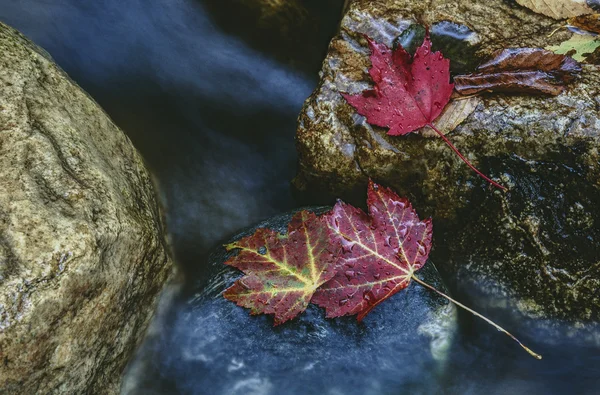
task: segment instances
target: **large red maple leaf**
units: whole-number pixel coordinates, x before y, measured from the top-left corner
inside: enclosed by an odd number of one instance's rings
[[[390,128],[387,134],[395,136],[407,134],[427,125],[439,116],[450,99],[454,86],[450,81],[449,60],[444,58],[440,52],[431,52],[431,43],[427,35],[422,45],[418,47],[413,58],[401,45],[394,52],[384,44],[378,43],[367,37],[368,44],[371,51],[370,58],[372,65],[368,71],[375,85],[373,89],[364,91],[357,95],[342,94],[351,105],[373,125]]]
[[[469,167],[490,183],[501,189],[507,189],[483,174],[471,164],[432,122],[440,115],[450,99],[454,86],[450,81],[449,61],[439,52],[432,52],[428,31],[422,44],[418,47],[413,57],[400,45],[395,51],[390,49],[385,45],[374,41],[366,36],[371,51],[370,58],[372,65],[369,69],[369,73],[374,83],[374,87],[359,94],[353,95],[342,93],[347,102],[355,108],[359,114],[365,116],[370,124],[389,128],[388,135],[405,135],[426,126],[432,128]]]
[[[326,224],[331,230],[337,242],[341,244],[343,252],[336,264],[336,274],[331,280],[321,286],[312,298],[312,302],[326,309],[327,318],[356,314],[360,321],[378,304],[408,286],[414,272],[418,270],[425,264],[431,247],[432,231],[432,223],[430,218],[422,222],[408,200],[401,198],[391,190],[380,186],[370,181],[367,201],[369,216],[359,209],[340,201],[325,218]]]

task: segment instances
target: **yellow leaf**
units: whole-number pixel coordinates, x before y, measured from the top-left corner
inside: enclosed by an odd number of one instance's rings
[[[574,34],[570,39],[556,46],[549,46],[545,48],[559,54],[569,54],[574,59],[583,63],[588,57],[591,54],[600,47],[600,36]]]

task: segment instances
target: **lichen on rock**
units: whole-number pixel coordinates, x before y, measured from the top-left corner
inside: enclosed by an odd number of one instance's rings
[[[125,364],[143,335],[154,308],[156,298],[172,269],[164,234],[163,222],[152,182],[141,158],[129,140],[90,97],[84,92],[41,50],[16,31],[0,22],[0,388],[8,393],[117,393]]]

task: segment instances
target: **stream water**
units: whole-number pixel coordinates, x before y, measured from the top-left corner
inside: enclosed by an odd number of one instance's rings
[[[296,160],[294,137],[297,116],[304,101],[318,82],[318,71],[330,38],[335,32],[343,1],[306,1],[315,13],[315,25],[320,33],[292,44],[301,46],[298,51],[289,51],[290,44],[267,29],[258,33],[253,20],[245,17],[245,10],[231,6],[230,1],[171,0],[167,2],[132,0],[104,0],[92,2],[73,0],[0,0],[0,20],[18,29],[47,51],[72,78],[94,97],[131,139],[144,156],[158,181],[177,263],[182,267],[188,285],[203,279],[203,263],[209,249],[235,232],[260,220],[299,206],[288,184],[295,173]],[[571,339],[544,342],[547,332],[530,330],[528,324],[509,312],[478,304],[477,296],[463,289],[458,296],[523,336],[523,340],[545,356],[542,361],[534,360],[501,334],[467,314],[460,313],[460,332],[451,351],[447,372],[434,387],[437,393],[460,394],[600,394],[600,348]],[[168,393],[187,392],[209,394],[211,388],[191,388],[178,384],[174,378],[161,373],[161,361],[170,361],[169,348],[158,345],[140,357],[154,360],[137,373],[145,382],[129,393]],[[194,328],[177,328],[166,323],[159,331],[183,336]],[[185,360],[171,362],[168,372],[180,365],[181,371],[186,371]],[[433,388],[429,385],[422,388],[411,388],[409,393],[425,393]],[[550,331],[561,333],[560,323],[552,323]],[[185,299],[179,298],[170,308],[174,312]]]

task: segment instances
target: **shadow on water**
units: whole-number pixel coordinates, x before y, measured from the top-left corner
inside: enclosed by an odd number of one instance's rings
[[[305,5],[307,22],[282,31],[277,22],[244,6],[242,0],[213,1],[173,0],[163,2],[105,0],[93,2],[21,0],[17,2],[4,1],[0,9],[0,20],[18,29],[49,52],[61,67],[100,103],[140,150],[157,178],[166,208],[167,220],[176,258],[190,279],[201,277],[204,258],[208,249],[234,232],[259,220],[297,206],[288,183],[295,174],[296,156],[293,140],[297,116],[305,99],[317,83],[317,75],[329,38],[334,34],[343,1],[299,0],[293,2]],[[449,373],[436,392],[454,394],[542,394],[555,393],[590,394],[600,388],[600,353],[597,347],[584,346],[573,340],[544,346],[539,338],[543,333],[529,331],[514,315],[470,303],[517,333],[524,332],[523,340],[538,345],[545,359],[539,362],[524,353],[508,339],[470,316],[460,313],[461,333],[451,352]],[[143,372],[147,393],[171,393],[175,387],[172,378],[160,376],[160,360],[172,360],[163,346],[152,344],[143,350],[150,363],[149,371]],[[167,325],[158,329],[169,342],[180,328]],[[162,319],[166,322],[178,315],[177,301]],[[478,297],[465,291],[457,298],[473,302]]]

